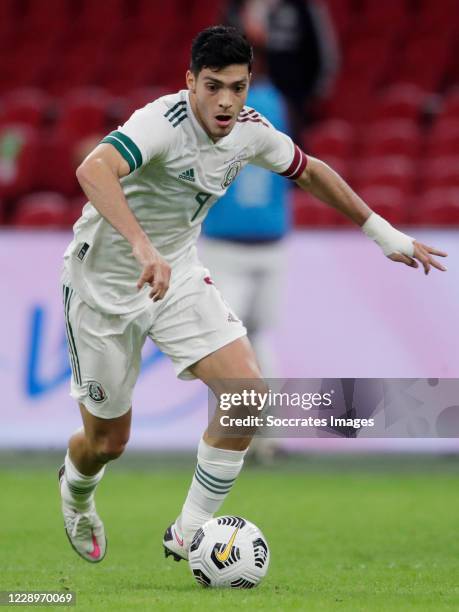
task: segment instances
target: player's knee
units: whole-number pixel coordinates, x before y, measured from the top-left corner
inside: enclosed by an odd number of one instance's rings
[[[93,451],[100,463],[106,463],[120,457],[124,452],[128,439],[123,437],[113,437],[108,436],[97,439],[93,444]]]

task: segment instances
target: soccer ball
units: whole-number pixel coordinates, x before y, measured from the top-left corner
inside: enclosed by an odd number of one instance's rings
[[[189,552],[189,562],[190,568],[197,582],[206,587],[254,588],[266,574],[269,565],[270,555],[268,545],[261,531],[252,523],[243,518],[235,516],[221,516],[207,521],[194,535]]]

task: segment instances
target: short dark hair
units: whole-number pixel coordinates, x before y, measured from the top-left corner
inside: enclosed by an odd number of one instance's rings
[[[242,33],[233,27],[218,25],[207,28],[199,33],[193,40],[191,50],[191,62],[190,69],[196,75],[205,67],[218,70],[233,64],[247,64],[249,72],[251,72],[253,57],[252,47]]]

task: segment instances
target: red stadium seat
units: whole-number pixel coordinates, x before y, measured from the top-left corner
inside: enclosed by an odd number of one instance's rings
[[[376,98],[370,112],[370,119],[378,121],[383,120],[401,120],[418,121],[421,117],[428,99],[428,95],[420,88],[414,84],[404,83],[390,87],[381,95]]]
[[[398,69],[396,68],[393,78],[394,82],[408,82],[416,84],[421,88],[427,91],[435,91],[439,89],[448,70],[449,59],[452,55],[453,50],[451,45],[452,41],[451,37],[444,35],[440,36],[436,35],[425,37],[419,37],[414,35],[408,43],[400,60]]]
[[[459,122],[459,86],[450,91],[446,97],[444,98],[442,110],[438,120],[445,121],[455,121]]]
[[[345,52],[344,65],[340,79],[349,80],[359,80],[365,82],[368,86],[373,87],[379,85],[382,81],[388,70],[391,66],[392,50],[392,40],[386,35],[368,37],[353,39]],[[371,62],[368,58],[374,58],[378,58],[378,62]]]
[[[400,26],[404,25],[409,15],[409,3],[405,0],[386,0],[383,2],[376,2],[373,0],[363,0],[359,13],[359,21],[366,30],[379,32],[388,28],[392,29],[396,26]]]
[[[454,18],[457,16],[457,0],[419,0],[420,8],[418,16],[415,23],[417,30],[422,31],[436,35],[441,35],[447,32],[454,30],[457,23]]]
[[[67,212],[65,222],[66,226],[73,226],[76,221],[81,217],[83,208],[87,202],[86,196],[82,192],[78,195],[71,199],[68,203]]]
[[[129,44],[127,48],[120,48],[117,53],[114,53],[107,68],[100,76],[100,83],[112,92],[124,96],[130,91],[137,89],[143,86],[151,86],[155,85],[155,75],[164,63],[171,69],[171,57],[168,57],[168,62],[164,62],[157,46],[158,42],[156,40],[152,52],[152,44],[150,39],[139,39]],[[112,70],[112,65],[116,65],[116,70]],[[142,57],[142,61],[138,60]]]
[[[373,124],[362,130],[360,140],[362,156],[396,156],[417,157],[420,151],[420,132],[418,126],[413,122],[399,120],[401,121],[385,121]]]
[[[444,84],[444,90],[456,90],[457,92],[459,81],[459,62],[457,62],[458,49],[457,40],[457,35],[456,38],[456,44],[453,43],[452,52],[450,59],[449,65],[445,75]]]
[[[405,223],[408,218],[408,200],[403,190],[393,186],[373,185],[365,188],[358,192],[361,198],[376,212],[392,223],[398,224]]]
[[[47,72],[47,89],[53,93],[65,96],[70,91],[89,87],[92,82],[96,81],[98,75],[110,61],[110,51],[103,40],[90,40],[76,43],[70,47],[56,58],[53,65]]]
[[[321,109],[324,115],[328,118],[337,118],[346,120],[354,124],[358,124],[366,120],[373,104],[374,94],[372,87],[367,83],[357,77],[349,78],[345,75],[341,75],[336,82],[334,89],[330,97],[322,102]]]
[[[17,40],[27,42],[36,46],[38,52],[35,54],[29,53],[29,63],[33,66],[38,60],[40,54],[47,56],[47,66],[59,55],[59,51],[68,39],[71,21],[70,14],[70,2],[63,0],[30,0],[26,5],[25,14],[21,15],[17,36]],[[41,85],[46,77],[45,73],[42,80],[32,82],[25,79],[20,82],[24,85]]]
[[[39,157],[39,145],[37,133],[28,126],[16,124],[6,124],[0,127],[0,198],[15,198],[29,190],[33,184],[33,179],[36,169],[36,164]]]
[[[16,88],[37,86],[41,84],[44,78],[49,64],[52,60],[52,56],[53,50],[47,41],[36,41],[20,40],[16,42],[14,53],[9,52],[7,55],[0,58],[0,65],[1,75],[0,86],[2,91],[6,92]]]
[[[125,32],[129,35],[119,56],[119,61],[123,63],[130,63],[130,71],[135,73],[143,71],[143,62],[147,64],[150,71],[155,75],[164,64],[169,71],[174,69],[173,55],[184,41],[183,30],[187,21],[191,20],[194,9],[192,1],[182,5],[178,0],[163,2],[159,8],[157,3],[150,0],[139,0],[138,4],[128,22]],[[164,81],[146,80],[136,79],[135,87],[156,85]],[[137,55],[136,63],[124,59],[127,52],[132,58],[134,48],[138,48],[141,55]],[[128,90],[118,92],[124,95]],[[142,56],[142,63],[137,60]],[[187,40],[186,45],[191,41]],[[175,41],[171,45],[171,40]],[[186,10],[186,19],[184,15]]]
[[[70,3],[62,0],[34,0],[29,0],[26,6],[25,14],[21,15],[20,28],[20,34],[22,39],[37,42],[41,41],[45,45],[52,41],[55,43],[66,38],[67,30],[71,20],[70,13]]]
[[[354,134],[354,129],[348,122],[341,120],[329,120],[321,123],[310,130],[304,130],[302,137],[303,147],[313,155],[320,158],[333,157],[349,158],[353,154]]]
[[[118,30],[125,16],[125,3],[121,0],[106,0],[99,2],[92,0],[82,0],[79,4],[77,12],[75,26],[77,30],[79,37],[85,37],[90,38],[94,35],[105,37]]]
[[[54,228],[64,226],[66,222],[67,206],[67,201],[62,195],[52,192],[43,192],[23,197],[17,204],[11,220],[12,225],[20,227],[50,227]]]
[[[427,137],[426,144],[427,155],[431,157],[437,156],[442,157],[459,155],[459,121],[446,119],[444,121],[441,116],[430,131]]]
[[[11,21],[15,20],[18,16],[17,12],[17,0],[3,0],[0,4],[0,18],[2,22],[7,21]]]
[[[415,174],[415,164],[411,158],[396,156],[388,157],[370,157],[365,159],[357,160],[354,165],[354,180],[357,191],[377,186],[397,189],[407,196],[413,191]]]
[[[450,226],[459,225],[459,189],[455,188],[436,188],[425,192],[422,197],[417,200],[412,208],[411,219],[411,223],[435,226]]]
[[[157,3],[150,0],[138,0],[138,4],[133,16],[137,24],[136,35],[142,36],[144,33],[148,35],[154,34],[159,35],[161,39],[167,39],[170,35],[171,27],[175,27],[182,22],[184,17],[183,10],[186,7],[189,11],[189,17],[191,20],[191,15],[194,9],[193,0],[189,0],[187,3],[183,4],[178,0],[171,0],[161,4],[160,8]]]
[[[17,0],[3,0],[0,3],[0,48],[7,44],[16,30],[18,25],[18,9]]]
[[[41,0],[28,0],[25,5],[25,14],[22,16],[24,21],[33,23],[35,25],[45,25],[54,20],[65,21],[70,18],[70,4],[64,0],[46,0],[46,4]]]
[[[343,215],[326,204],[315,198],[310,194],[299,189],[295,189],[293,196],[293,213],[294,223],[296,227],[322,226],[338,226],[351,224]]]
[[[74,156],[76,141],[69,137],[52,134],[50,134],[40,143],[40,154],[37,161],[33,184],[34,188],[38,190],[51,191],[56,191],[71,197],[79,192],[79,185],[75,175],[75,171],[79,162]]]
[[[207,27],[214,25],[221,22],[223,14],[222,5],[223,3],[212,0],[188,0],[187,5],[191,10],[190,11],[187,19],[182,20],[184,28],[184,36],[190,39],[196,35],[196,33]],[[179,5],[179,13],[180,11],[180,3]]]
[[[422,184],[425,190],[440,188],[444,188],[453,187],[459,189],[459,155],[455,156],[428,158],[424,161],[422,175],[423,179]]]
[[[110,78],[104,77],[104,83],[111,91],[124,96],[131,89],[143,86],[152,86],[165,85],[173,91],[184,87],[184,77],[189,64],[189,53],[192,39],[201,28],[200,24],[215,23],[214,15],[220,10],[221,3],[208,0],[191,0],[185,3],[179,0],[162,3],[159,11],[158,5],[150,0],[140,0],[136,11],[130,21],[129,30],[134,35],[125,44],[117,63],[118,69],[118,80],[114,74]],[[143,62],[138,62],[139,54],[134,52],[135,46],[139,49]]]
[[[40,126],[45,120],[52,106],[52,101],[41,89],[31,88],[25,88],[12,91],[1,98],[0,125],[7,123],[16,123],[25,124],[35,128]]]
[[[177,72],[179,68],[176,61],[176,55],[179,45],[171,51],[162,48],[161,34],[152,38],[145,36],[141,37],[137,36],[133,39],[126,42],[125,46],[119,47],[111,53],[109,60],[99,73],[98,82],[112,92],[124,96],[134,89],[154,86],[158,83],[164,83],[160,75],[169,72]],[[169,70],[171,65],[175,67],[174,71]],[[116,65],[116,70],[113,70],[113,65]],[[168,61],[163,61],[166,56]]]
[[[352,20],[352,9],[350,0],[327,0],[327,7],[329,11],[332,23],[338,35],[340,42],[343,43]]]
[[[110,106],[113,102],[112,98],[106,91],[99,88],[85,88],[72,91],[66,96],[62,103],[61,110],[56,129],[57,135],[76,139],[95,134],[105,135],[107,128],[107,119]]]

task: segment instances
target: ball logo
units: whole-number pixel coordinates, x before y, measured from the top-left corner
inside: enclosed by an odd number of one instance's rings
[[[98,403],[104,402],[106,400],[107,396],[102,386],[99,382],[95,381],[90,381],[88,384],[88,394],[92,400]]]
[[[234,531],[229,541],[221,552],[219,551],[214,554],[216,554],[216,558],[222,563],[226,562],[227,561],[229,557],[236,537],[239,530],[239,525]]]
[[[235,179],[241,168],[241,161],[233,161],[228,168],[225,173],[224,178],[222,182],[222,188],[227,188]]]
[[[232,565],[240,561],[241,555],[239,547],[233,545],[234,540],[232,538],[227,544],[218,542],[214,546],[210,556],[210,559],[219,570],[230,567]],[[234,537],[237,534],[233,534]],[[239,528],[236,529],[236,533],[237,531]]]

